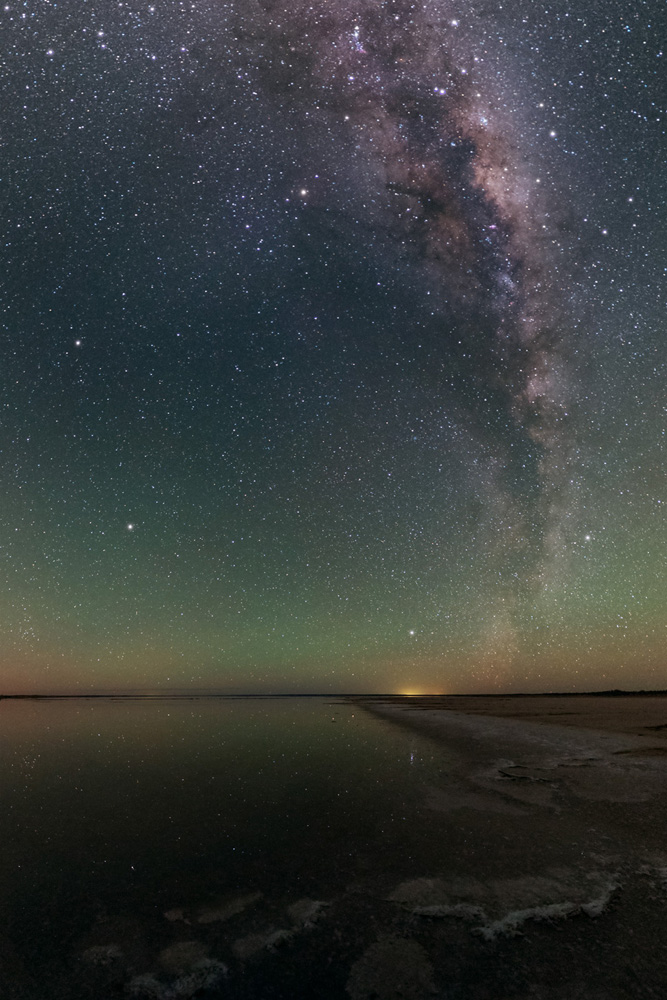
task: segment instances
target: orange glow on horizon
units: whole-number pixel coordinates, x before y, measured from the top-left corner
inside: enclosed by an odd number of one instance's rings
[[[441,695],[445,693],[441,691],[429,691],[421,689],[412,689],[406,690],[404,689],[397,692],[400,696],[407,697],[430,696]]]

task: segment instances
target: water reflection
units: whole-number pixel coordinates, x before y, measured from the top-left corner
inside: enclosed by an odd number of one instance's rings
[[[442,750],[348,704],[313,699],[195,701],[1,702],[0,707],[0,748],[4,765],[0,774],[0,794],[4,805],[0,819],[0,890],[3,926],[12,928],[8,944],[22,968],[51,975],[75,953],[112,945],[124,954],[157,938],[163,943],[178,930],[225,927],[229,940],[217,946],[233,956],[233,942],[257,934],[257,923],[283,933],[276,913],[301,904],[307,924],[319,911],[307,909],[370,880],[380,894],[397,879],[415,872],[415,858],[426,849],[438,855],[428,816],[421,822],[423,788],[448,764]],[[301,918],[287,915],[288,930]]]

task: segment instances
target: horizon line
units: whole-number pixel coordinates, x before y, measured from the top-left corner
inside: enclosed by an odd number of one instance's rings
[[[85,693],[0,693],[0,700],[70,700],[101,699],[148,700],[240,699],[281,698],[372,698],[413,700],[418,699],[471,698],[579,697],[605,696],[610,697],[616,696],[667,695],[667,689],[613,689],[577,691],[503,692],[443,693],[364,692],[222,692],[180,689],[162,692],[134,690],[129,692],[97,691]]]

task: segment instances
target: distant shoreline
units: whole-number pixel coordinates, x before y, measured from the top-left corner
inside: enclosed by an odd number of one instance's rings
[[[126,693],[30,694],[0,694],[0,700],[28,700],[32,701],[55,700],[79,700],[104,699],[154,701],[177,700],[248,699],[331,698],[338,698],[353,701],[376,701],[437,707],[438,703],[455,699],[515,699],[538,698],[604,698],[633,697],[667,697],[667,689],[651,690],[644,689],[636,690],[609,689],[600,691],[568,692],[549,691],[537,693],[526,692],[456,694],[418,695],[403,695],[391,693],[356,693],[334,692],[302,693],[214,693],[187,692],[173,693]]]
[[[357,699],[359,707],[388,719],[447,738],[454,717],[466,717],[470,720],[496,719],[493,725],[543,725],[620,733],[640,740],[631,752],[657,757],[667,757],[667,707],[665,691],[625,691],[615,690],[564,695],[478,696]]]

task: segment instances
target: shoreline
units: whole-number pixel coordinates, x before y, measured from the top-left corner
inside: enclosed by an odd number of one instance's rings
[[[638,693],[554,695],[428,696],[351,697],[350,701],[378,714],[422,731],[427,730],[436,736],[440,730],[442,735],[452,717],[475,719],[511,720],[543,727],[556,726],[560,728],[604,732],[639,739],[638,747],[650,743],[667,751],[667,707],[663,693]]]
[[[481,703],[487,701],[497,704],[504,700],[557,699],[584,699],[599,698],[608,699],[667,698],[667,689],[650,690],[646,689],[631,690],[613,689],[594,691],[560,692],[521,692],[413,695],[377,692],[247,692],[231,692],[176,688],[163,691],[148,690],[71,692],[0,693],[0,700],[40,700],[108,698],[138,699],[245,698],[339,698],[348,701],[381,701],[387,703],[422,705],[428,703],[429,707],[442,707],[466,710],[461,708],[467,701]]]

